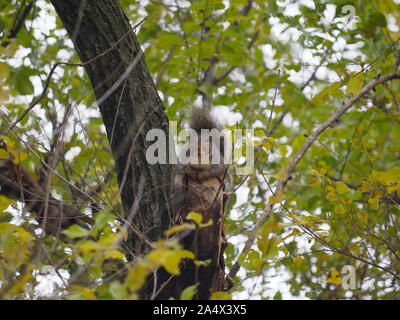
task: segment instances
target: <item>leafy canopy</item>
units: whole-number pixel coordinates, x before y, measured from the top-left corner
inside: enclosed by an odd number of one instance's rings
[[[287,167],[314,129],[375,78],[392,72],[397,58],[400,20],[397,1],[353,1],[349,0],[311,1],[224,1],[220,0],[170,1],[120,1],[133,26],[142,17],[148,17],[136,32],[145,53],[146,61],[171,120],[184,118],[189,105],[210,103],[232,128],[255,128],[257,145],[255,169],[231,199],[225,222],[225,232],[230,243],[225,252],[228,270],[238,261],[242,270],[234,279],[233,297],[270,298],[307,297],[312,299],[361,298],[398,298],[400,281],[400,136],[399,81],[387,82],[371,90],[330,127],[321,133],[291,173],[290,181],[280,194],[270,192],[284,178]],[[38,180],[45,176],[43,162],[51,163],[57,145],[60,154],[51,181],[51,194],[95,217],[95,225],[89,230],[75,225],[64,231],[64,235],[75,242],[43,236],[32,213],[19,202],[0,195],[0,298],[32,298],[44,295],[38,288],[39,274],[49,266],[58,279],[49,296],[86,299],[135,298],[150,271],[162,265],[172,274],[177,274],[180,259],[194,259],[193,253],[182,250],[176,243],[163,240],[146,256],[133,265],[127,262],[126,249],[121,244],[126,234],[121,218],[118,190],[108,143],[90,84],[82,68],[60,65],[52,77],[46,95],[32,111],[20,121],[7,138],[10,149],[0,159],[13,152]],[[52,66],[58,61],[79,62],[70,40],[51,6],[45,1],[37,0],[17,34],[11,38],[21,6],[21,1],[7,0],[0,5],[0,82],[1,130],[5,131],[41,92]],[[244,256],[239,251],[268,203],[275,204],[273,212],[257,233],[255,243]],[[347,265],[355,267],[356,287],[348,290],[342,286],[342,268]],[[87,192],[99,189],[92,202],[73,191],[72,184]],[[192,299],[196,289],[195,285],[184,290],[181,299]],[[128,274],[124,283],[114,279],[117,269]],[[214,293],[212,298],[230,298],[226,293]],[[346,5],[352,6],[355,15],[341,10]],[[169,231],[170,235],[194,225],[188,225]],[[244,177],[235,175],[235,182],[239,185]]]

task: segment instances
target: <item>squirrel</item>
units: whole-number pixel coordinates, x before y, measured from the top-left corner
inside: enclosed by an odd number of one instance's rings
[[[210,295],[210,288],[217,290],[228,290],[232,285],[229,281],[225,285],[225,265],[223,253],[228,243],[223,230],[223,224],[225,204],[231,191],[232,179],[225,156],[224,148],[227,141],[220,133],[222,127],[219,123],[210,113],[210,108],[203,107],[191,109],[189,125],[190,127],[188,139],[178,157],[178,164],[172,164],[171,209],[168,213],[170,220],[170,227],[177,225],[190,224],[193,228],[184,228],[172,235],[184,249],[193,252],[196,260],[208,262],[200,266],[190,259],[185,259],[180,263],[185,266],[180,269],[180,275],[167,281],[164,291],[169,293],[164,296],[162,292],[158,295],[157,299],[167,299],[171,295],[178,299],[183,289],[198,282],[197,299],[208,299]],[[194,221],[186,216],[194,212],[202,216],[201,221]],[[170,275],[161,269],[159,279],[165,278],[169,279]]]
[[[179,161],[182,157],[178,157],[178,163],[173,166],[171,196],[173,212],[178,213],[187,201],[187,197],[193,188],[193,182],[196,186],[209,184],[211,178],[219,181],[219,190],[223,195],[223,206],[226,203],[232,190],[233,181],[232,176],[225,161],[225,140],[223,135],[221,134],[222,126],[211,114],[209,108],[205,107],[194,107],[191,111],[189,123],[189,127],[196,133],[195,139],[189,140],[186,149],[182,150],[181,155],[187,160],[185,164]],[[203,129],[206,129],[206,139],[200,137]],[[213,152],[217,154],[217,161],[213,161]],[[191,154],[189,153],[197,148],[197,154]],[[196,190],[200,197],[203,190]]]
[[[213,178],[217,178],[223,187],[223,191],[227,193],[231,190],[232,184],[232,177],[224,160],[225,146],[225,140],[223,135],[221,134],[222,126],[211,114],[209,108],[205,107],[198,108],[194,107],[191,112],[189,126],[196,134],[195,139],[190,138],[186,149],[182,151],[188,160],[186,164],[180,163],[176,164],[173,170],[174,176],[174,184],[180,184],[184,175],[194,180],[201,182]],[[189,154],[197,148],[197,154]],[[203,132],[207,135],[202,136]]]

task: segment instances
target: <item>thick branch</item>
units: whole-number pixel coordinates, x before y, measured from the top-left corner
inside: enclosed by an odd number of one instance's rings
[[[27,206],[26,210],[35,212],[37,214],[36,219],[43,224],[42,227],[46,232],[56,236],[60,236],[60,232],[65,229],[74,224],[80,224],[84,223],[93,224],[93,220],[79,211],[52,197],[46,196],[46,192],[42,189],[22,163],[15,164],[11,158],[9,159],[2,158],[0,161],[0,194],[23,201]]]

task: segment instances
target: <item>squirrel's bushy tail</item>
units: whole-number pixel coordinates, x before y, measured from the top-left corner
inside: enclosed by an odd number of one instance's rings
[[[221,124],[211,115],[210,110],[210,109],[204,107],[198,108],[200,107],[193,107],[191,111],[190,120],[190,127],[196,131],[200,132],[202,128],[203,129],[207,129],[209,130],[216,129],[221,130],[222,128]]]

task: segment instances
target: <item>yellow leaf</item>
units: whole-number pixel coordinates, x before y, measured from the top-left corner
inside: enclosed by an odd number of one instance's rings
[[[262,138],[266,138],[265,130],[264,129],[256,128],[254,132],[254,135],[257,137]],[[232,128],[233,131],[236,128]]]
[[[196,260],[194,260],[195,265],[200,266],[207,266],[211,263],[211,259],[208,259],[204,261]]]
[[[169,253],[170,249],[166,248],[159,248],[161,249],[156,249],[149,252],[147,256],[150,262],[149,264],[150,268],[155,268],[163,264],[167,257]]]
[[[180,250],[174,251],[168,248],[162,248],[160,249],[156,249],[150,252],[147,257],[148,257],[152,264],[151,265],[153,268],[158,266],[161,264],[169,273],[174,274],[179,274],[179,265],[182,258],[187,258],[194,259],[194,255],[192,252],[185,250]]]
[[[184,223],[180,225],[176,225],[172,227],[168,230],[163,233],[167,236],[174,234],[180,232],[184,230],[191,229],[195,229],[195,226],[192,224],[186,223]]]
[[[183,300],[192,300],[193,297],[197,290],[199,283],[197,283],[193,285],[186,288],[182,291],[180,299]]]
[[[357,96],[360,92],[362,89],[362,84],[364,80],[364,74],[361,72],[355,75],[349,80],[346,91],[346,95],[348,95],[348,97],[351,93],[353,96]]]
[[[394,192],[400,190],[400,183],[394,183],[389,185],[388,184],[387,189],[389,194]]]
[[[232,300],[232,295],[231,297],[230,293],[223,291],[216,291],[212,293],[210,297],[210,300]]]
[[[368,203],[370,203],[374,209],[378,209],[379,205],[379,200],[382,196],[383,194],[379,191],[375,189],[371,192],[371,195],[368,200]]]
[[[9,73],[9,69],[7,64],[3,62],[0,62],[0,81],[3,81],[1,80],[6,79]]]
[[[19,48],[19,44],[15,43],[10,43],[5,49],[4,47],[3,53],[6,57],[11,58],[15,55],[15,53]]]
[[[367,179],[363,178],[360,181],[360,185],[357,187],[359,192],[363,193],[369,191],[372,187],[372,185]]]
[[[340,274],[337,270],[333,270],[331,273],[329,278],[327,278],[326,282],[329,283],[337,285],[340,285],[342,281],[342,278]]]
[[[86,254],[93,251],[97,251],[100,247],[98,244],[91,240],[88,240],[81,243],[80,243],[79,247],[76,248],[76,252],[79,253]]]
[[[385,172],[378,172],[374,170],[373,171],[371,175],[375,180],[385,185],[391,184],[392,183],[396,183],[400,181],[400,167],[393,167],[393,168]]]
[[[4,140],[7,146],[7,150],[8,152],[12,152],[13,147],[14,149],[14,144],[15,144],[12,140],[5,136],[0,136],[0,139]]]
[[[272,218],[263,224],[259,231],[260,236],[263,237],[268,238],[269,233],[273,233],[277,234],[284,228],[284,224],[283,224],[279,222],[275,219]]]
[[[284,196],[283,192],[279,192],[278,194],[274,195],[269,198],[269,203],[273,204],[274,203],[281,203],[283,200]]]
[[[98,242],[98,243],[107,247],[108,247],[116,243],[120,239],[121,235],[120,233],[109,233],[109,234],[102,236]]]
[[[212,219],[209,219],[208,222],[204,223],[205,224],[200,224],[199,227],[201,228],[213,225],[213,223]]]
[[[339,182],[335,182],[336,192],[339,194],[344,194],[342,193],[350,192],[350,190],[347,186],[343,181],[337,181]]]
[[[186,250],[179,250],[175,253],[181,258],[185,258],[194,259],[195,257],[193,252]]]
[[[170,255],[170,257],[164,261],[162,265],[164,266],[164,267],[169,273],[174,274],[176,275],[180,273],[179,266],[181,259],[178,255]]]
[[[15,156],[13,160],[14,163],[17,164],[23,161],[27,158],[27,154],[25,152],[21,152],[16,155]]]
[[[329,193],[330,192],[335,193],[335,188],[331,186],[327,186],[326,188],[326,192]]]
[[[0,87],[0,104],[7,102],[9,98],[9,91],[5,89]]]
[[[94,289],[81,288],[81,292],[84,297],[89,300],[96,300],[96,297],[94,293],[93,294]]]
[[[9,207],[10,203],[9,199],[3,195],[0,195],[0,213],[1,213],[6,209]]]
[[[311,178],[311,183],[307,186],[314,186],[321,185],[321,181],[319,179]]]
[[[315,176],[319,178],[322,178],[325,174],[326,173],[325,170],[321,169],[323,170],[319,171],[314,169],[311,169],[311,173],[314,177]]]
[[[339,215],[344,214],[346,213],[345,209],[342,203],[338,203],[338,204],[334,206],[334,210],[335,214]]]
[[[9,153],[5,150],[0,148],[0,159],[8,159],[9,157]]]
[[[298,268],[302,265],[303,261],[303,258],[299,256],[297,257],[296,257],[293,259],[294,261],[295,266]]]
[[[329,87],[329,91],[332,97],[340,97],[344,95],[340,89],[341,86],[343,85],[342,82],[335,82]]]
[[[266,252],[268,251],[269,243],[269,239],[266,237],[257,237],[257,245],[258,249],[262,252]]]
[[[140,260],[136,263],[135,263],[133,267],[129,269],[128,276],[126,282],[126,283],[132,291],[138,290],[145,284],[147,275],[149,271],[144,262]]]
[[[368,213],[367,211],[363,211],[365,212],[357,213],[357,215],[358,217],[363,224],[368,225]]]
[[[260,269],[263,265],[264,261],[260,256],[260,254],[256,251],[252,249],[250,249],[248,254],[244,260],[248,265],[248,268],[251,270],[260,270]]]
[[[200,225],[202,221],[202,217],[203,218],[201,214],[193,211],[187,214],[186,219],[191,220],[195,222],[199,225]]]
[[[350,198],[340,198],[341,203],[346,203],[344,204],[348,203],[352,203],[353,200]]]
[[[271,137],[266,139],[262,142],[262,145],[267,151],[271,149],[273,145],[274,139]]]
[[[104,252],[104,259],[117,259],[122,260],[124,259],[124,255],[120,252],[117,250],[108,250]]]
[[[332,192],[329,192],[326,197],[328,200],[333,201],[338,201],[338,198],[336,194]]]

